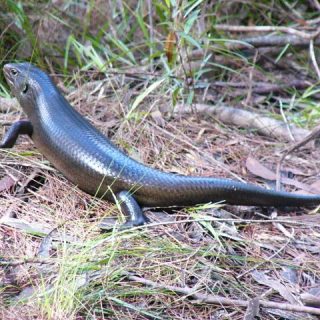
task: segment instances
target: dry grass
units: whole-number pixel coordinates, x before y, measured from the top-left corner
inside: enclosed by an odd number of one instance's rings
[[[103,216],[118,212],[112,204],[95,199],[80,191],[67,181],[57,171],[39,169],[46,182],[30,194],[25,189],[22,193],[8,192],[1,200],[4,216],[9,211],[31,224],[38,223],[45,228],[54,230],[54,238],[59,240],[49,245],[50,260],[41,265],[37,263],[23,263],[18,266],[9,266],[2,269],[2,281],[10,284],[3,288],[3,299],[12,303],[3,309],[4,319],[20,319],[24,314],[28,320],[34,313],[38,318],[69,319],[84,314],[87,318],[112,317],[144,319],[153,316],[187,319],[197,318],[207,319],[218,316],[242,318],[243,310],[237,308],[213,306],[193,303],[187,298],[141,286],[127,280],[123,274],[129,272],[163,284],[194,287],[201,291],[237,299],[247,299],[268,293],[268,299],[282,301],[276,289],[272,291],[254,280],[254,272],[263,272],[282,285],[298,299],[300,294],[314,285],[319,275],[319,225],[310,224],[306,215],[299,225],[288,223],[295,220],[295,215],[309,212],[302,209],[295,209],[285,213],[287,222],[281,223],[264,222],[257,216],[252,222],[244,221],[240,217],[255,217],[255,213],[268,214],[259,208],[232,207],[200,209],[174,212],[170,215],[156,212],[150,215],[156,226],[146,226],[140,230],[100,235],[97,225]],[[213,121],[195,115],[191,117],[171,119],[161,127],[147,116],[135,122],[123,120],[126,111],[126,89],[107,98],[96,95],[86,96],[74,105],[97,126],[134,157],[158,169],[192,175],[233,177],[232,173],[240,176],[247,181],[256,181],[246,170],[245,161],[248,156],[254,156],[270,167],[274,166],[284,145],[278,142],[269,141],[252,133],[244,133],[235,128],[225,127]],[[1,255],[8,261],[17,261],[27,258],[35,261],[42,258],[38,251],[45,239],[2,225]],[[35,169],[48,164],[40,155],[18,156],[24,151],[34,149],[27,139],[23,139],[12,153],[2,153],[1,164],[4,175],[10,170],[14,176],[23,173],[19,180],[22,184]],[[319,165],[319,153],[315,150],[311,153],[295,154],[288,162],[288,166],[307,172],[313,172]],[[27,302],[11,302],[14,297],[26,288],[34,290],[32,296],[27,290]],[[147,110],[156,100],[165,103],[160,94],[155,94],[139,108]],[[102,105],[107,105],[106,112],[101,114]],[[312,182],[314,177],[306,177],[305,182]],[[296,280],[287,279],[287,273]],[[224,166],[215,166],[217,161]],[[203,218],[202,222],[192,221]],[[205,221],[213,219],[212,224]]]

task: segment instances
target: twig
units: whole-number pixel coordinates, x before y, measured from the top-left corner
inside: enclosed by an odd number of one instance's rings
[[[149,35],[150,39],[149,50],[150,57],[154,56],[153,55],[154,36],[154,25],[153,25],[152,2],[153,1],[149,0],[147,2],[148,11],[149,23]],[[153,63],[153,59],[151,59],[150,67],[150,71],[153,72],[154,68]]]
[[[11,27],[11,26],[15,24],[15,21],[11,21],[13,22],[8,23],[6,27],[4,29],[0,34],[0,40],[4,35]],[[5,57],[4,58],[5,60]]]
[[[228,31],[233,32],[281,32],[286,33],[310,40],[316,38],[320,33],[320,28],[319,28],[315,31],[311,33],[307,33],[290,27],[280,26],[240,26],[230,25],[218,24],[214,26],[218,30]]]
[[[303,146],[309,142],[320,137],[320,125],[318,125],[318,126],[314,128],[312,132],[303,139],[292,146],[283,154],[279,161],[277,165],[276,174],[276,190],[280,190],[281,179],[280,172],[282,163],[287,155]]]
[[[253,72],[254,72],[257,59],[258,55],[258,50],[256,50],[254,56],[252,65],[250,69],[248,83],[249,81],[249,87],[247,92],[247,96],[245,102],[245,104],[246,106],[251,105],[252,94],[253,82]]]
[[[54,263],[54,261],[51,257],[51,259],[37,258],[28,258],[24,259],[13,261],[0,260],[0,266],[8,266],[12,267],[13,266],[17,266],[25,264],[44,264],[42,263],[50,264]]]
[[[234,299],[226,298],[221,296],[208,294],[203,294],[196,292],[192,288],[186,287],[180,287],[168,285],[164,285],[150,280],[132,275],[127,275],[127,278],[131,281],[137,282],[145,285],[160,289],[171,291],[180,294],[186,295],[193,298],[199,302],[203,302],[207,303],[220,305],[225,306],[231,306],[248,307],[249,301]],[[283,310],[299,312],[304,312],[306,313],[320,315],[320,309],[318,308],[309,307],[284,303],[273,302],[269,301],[259,300],[260,306],[267,308],[273,308]]]
[[[311,59],[312,62],[316,73],[319,81],[320,81],[320,70],[316,60],[314,49],[314,40],[312,39],[311,41],[310,39],[309,52]]]
[[[280,112],[284,122],[287,128],[289,137],[290,137],[292,141],[296,141],[295,140],[292,134],[289,122],[288,121],[283,109],[283,104],[281,99],[279,100],[280,108]],[[294,101],[295,97],[295,96],[294,94],[290,102],[290,106],[291,108]]]

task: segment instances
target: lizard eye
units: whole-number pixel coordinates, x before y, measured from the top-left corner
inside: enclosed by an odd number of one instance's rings
[[[22,91],[23,94],[26,94],[29,88],[29,86],[26,82]]]
[[[18,73],[18,71],[14,68],[13,67],[10,71],[13,76],[17,75]]]

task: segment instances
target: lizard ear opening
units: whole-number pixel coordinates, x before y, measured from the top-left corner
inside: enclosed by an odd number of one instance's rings
[[[26,94],[29,88],[29,86],[27,82],[26,84],[25,82],[24,87],[22,91],[23,94]]]

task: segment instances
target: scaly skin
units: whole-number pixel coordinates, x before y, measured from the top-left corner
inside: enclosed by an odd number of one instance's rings
[[[62,95],[47,74],[28,63],[6,64],[3,71],[12,91],[19,101],[30,122],[22,125],[16,124],[15,132],[21,127],[21,131],[14,136],[4,138],[12,141],[8,144],[3,142],[2,147],[10,147],[18,134],[29,134],[36,146],[45,157],[72,182],[88,193],[113,201],[119,200],[123,203],[122,208],[130,216],[127,226],[144,224],[147,220],[143,215],[140,206],[147,207],[191,206],[202,203],[219,201],[223,200],[227,203],[237,205],[280,206],[307,206],[320,204],[320,195],[301,195],[267,190],[256,186],[225,179],[193,177],[172,174],[163,172],[146,166],[132,159],[121,151],[74,109]]]

